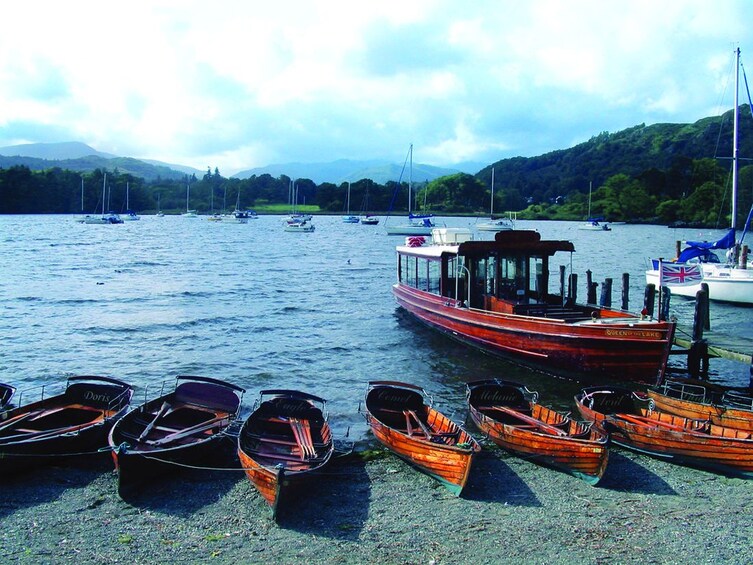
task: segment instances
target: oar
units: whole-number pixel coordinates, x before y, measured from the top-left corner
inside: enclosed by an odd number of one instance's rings
[[[146,443],[150,445],[157,446],[199,433],[209,430],[223,420],[227,419],[229,417],[227,414],[221,415],[209,420],[170,434],[156,440],[147,440]]]
[[[137,439],[138,443],[139,442],[143,441],[148,435],[156,424],[159,418],[170,408],[170,405],[166,400],[162,405],[160,409],[152,420],[144,429]]]
[[[414,410],[406,410],[405,412],[414,418],[425,435],[426,435],[427,439],[431,439],[434,434],[418,417]]]
[[[500,411],[504,413],[512,416],[526,423],[534,426],[542,431],[553,435],[564,436],[568,434],[564,430],[543,422],[532,417],[512,409],[505,406],[494,406],[483,409],[486,410]]]
[[[7,420],[0,425],[0,431],[1,431],[29,418],[42,414],[45,410],[38,410],[19,414]]]

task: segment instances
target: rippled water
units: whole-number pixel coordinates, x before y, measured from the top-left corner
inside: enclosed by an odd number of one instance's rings
[[[464,418],[464,382],[494,376],[523,381],[542,392],[542,400],[566,407],[579,385],[522,369],[478,353],[426,329],[399,310],[389,290],[394,280],[394,248],[403,238],[386,236],[382,227],[342,223],[339,217],[316,217],[314,234],[283,233],[280,216],[263,216],[244,225],[223,224],[179,217],[150,217],[120,225],[81,225],[68,216],[0,216],[0,250],[3,265],[0,277],[0,379],[21,388],[60,380],[71,374],[107,374],[131,383],[143,393],[145,387],[184,373],[223,378],[247,388],[246,405],[251,405],[259,390],[271,387],[300,388],[327,398],[336,434],[351,428],[351,437],[363,437],[366,427],[357,410],[368,379],[391,379],[411,381],[432,391],[439,407],[460,419]],[[595,282],[614,277],[613,303],[619,305],[622,272],[631,274],[630,309],[641,310],[646,256],[673,256],[674,240],[688,237],[713,239],[721,232],[675,231],[655,226],[617,226],[609,233],[580,231],[568,222],[518,222],[518,228],[536,228],[545,238],[574,240],[573,271],[579,274],[579,296],[585,298],[585,270],[591,268]],[[719,330],[740,331],[753,329],[753,309],[712,305],[712,326]],[[692,318],[693,302],[676,298],[672,311],[688,324]],[[444,218],[447,226],[468,226],[474,219]],[[736,365],[730,377],[747,381],[747,368]],[[557,256],[552,265],[553,278],[558,271]]]

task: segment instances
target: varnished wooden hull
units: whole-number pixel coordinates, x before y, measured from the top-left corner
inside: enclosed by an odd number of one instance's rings
[[[218,453],[226,446],[227,434],[239,411],[243,389],[229,383],[205,377],[193,377],[183,376],[178,378],[178,383],[174,391],[153,399],[134,409],[117,422],[109,433],[108,440],[118,478],[118,493],[121,498],[127,499],[150,482],[163,475],[179,472],[183,466],[193,466],[197,465],[221,467],[216,461]]]
[[[466,484],[471,470],[473,455],[480,451],[480,446],[471,435],[440,412],[424,403],[411,407],[434,437],[433,441],[417,429],[408,431],[404,413],[394,414],[392,410],[398,411],[399,403],[386,415],[382,413],[383,404],[378,397],[381,393],[390,394],[395,390],[412,386],[405,383],[396,383],[376,382],[371,384],[366,397],[366,419],[375,438],[386,447],[422,471],[436,479],[455,495],[459,497]],[[453,435],[452,439],[446,435]]]
[[[606,416],[604,424],[615,444],[637,451],[685,465],[749,479],[753,479],[753,441],[747,431],[733,429],[705,422],[659,412],[644,411],[642,417],[627,417],[624,413]]]
[[[262,391],[258,405],[245,421],[240,431],[237,446],[237,453],[245,474],[271,508],[273,519],[278,520],[297,492],[318,472],[322,471],[329,462],[334,452],[332,433],[323,410],[324,400],[303,392],[284,390]],[[301,426],[307,430],[310,442],[300,441]]]
[[[583,480],[592,485],[598,483],[605,471],[608,463],[608,439],[606,435],[594,427],[572,420],[563,414],[535,403],[529,404],[530,418],[546,425],[542,428],[533,427],[514,417],[506,418],[507,414],[498,412],[495,408],[506,405],[499,402],[500,397],[494,394],[495,381],[481,381],[469,384],[469,409],[471,418],[476,426],[499,446],[523,458],[564,471]],[[558,435],[545,431],[551,428],[562,430],[563,435]]]
[[[716,396],[701,394],[697,396],[697,401],[691,400],[689,394],[683,398],[678,395],[671,394],[672,388],[670,383],[669,385],[649,389],[647,393],[656,410],[694,419],[708,419],[714,424],[753,432],[753,410],[740,409],[723,404],[721,395]],[[697,386],[694,388],[703,389]]]
[[[0,474],[12,474],[31,467],[43,465],[69,457],[93,456],[107,446],[107,434],[113,425],[127,410],[133,391],[129,385],[109,377],[93,376],[69,377],[65,393],[2,412],[0,416]]]
[[[650,323],[632,324],[628,318],[623,324],[618,318],[599,323],[574,324],[551,318],[519,315],[456,307],[454,301],[400,284],[395,284],[392,289],[398,303],[422,322],[454,339],[503,358],[555,374],[591,381],[606,377],[611,379],[655,383],[663,372],[671,343],[674,325],[665,323]]]

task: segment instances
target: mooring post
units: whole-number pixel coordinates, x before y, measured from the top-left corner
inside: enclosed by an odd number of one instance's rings
[[[629,278],[630,278],[628,273],[623,273],[622,278],[622,296],[621,309],[626,312],[629,308]]]
[[[612,304],[611,296],[612,294],[612,286],[613,280],[610,278],[606,278],[602,286],[601,293],[600,302],[600,306],[610,308]]]
[[[560,275],[560,295],[563,306],[566,301],[565,286],[566,274],[566,269],[565,265],[559,265]]]
[[[661,321],[666,321],[669,317],[670,300],[671,296],[671,292],[668,287],[662,287],[661,298],[661,302],[659,308],[658,319]]]
[[[653,317],[655,298],[656,289],[654,284],[647,284],[644,293],[644,307],[643,312],[649,319]]]
[[[710,330],[710,310],[709,291],[708,284],[704,282],[705,283],[701,283],[701,290],[697,295],[696,299],[698,302],[699,298],[698,296],[702,291],[704,297],[702,307],[704,311],[704,326],[703,326],[706,331]]]
[[[701,290],[697,291],[692,333],[692,339],[688,355],[688,371],[691,378],[707,377],[709,364],[708,347],[707,341],[703,337],[703,333],[707,323],[705,319],[708,313],[708,289],[702,285]]]
[[[598,285],[592,281],[592,271],[587,269],[586,274],[587,304],[596,304],[596,289]]]
[[[747,268],[747,264],[749,252],[749,248],[747,245],[743,245],[742,248],[740,259],[739,267],[742,269],[746,269]]]
[[[577,281],[578,275],[575,273],[571,273],[569,278],[568,299],[569,304],[575,304],[577,301]]]

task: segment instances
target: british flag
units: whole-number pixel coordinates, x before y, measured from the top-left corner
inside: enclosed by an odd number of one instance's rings
[[[661,286],[670,284],[677,285],[691,285],[701,282],[703,278],[701,270],[699,265],[661,263],[660,282]]]

